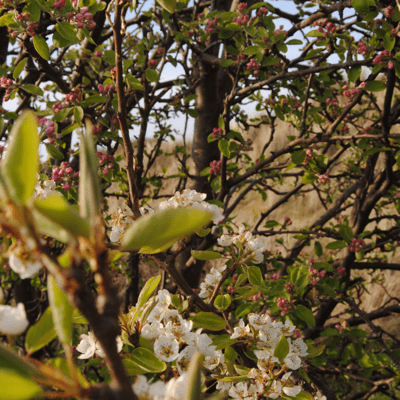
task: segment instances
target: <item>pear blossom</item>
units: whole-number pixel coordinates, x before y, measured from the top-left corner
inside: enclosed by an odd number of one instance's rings
[[[140,375],[138,376],[137,376],[135,381],[133,385],[132,384],[132,389],[133,391],[139,399],[140,400],[146,400],[150,398],[150,386],[148,383],[147,379],[144,375]]]
[[[95,337],[91,330],[88,335],[84,334],[80,335],[81,340],[79,344],[75,349],[81,353],[84,353],[77,357],[80,359],[88,359],[92,357],[96,353],[100,357],[105,357],[104,351],[100,344]],[[122,352],[123,343],[120,337],[116,338],[117,348],[118,352]]]
[[[271,391],[268,396],[270,398],[274,399],[279,398],[282,392],[282,385],[280,381],[275,379],[271,388]]]
[[[158,358],[162,360],[167,362],[171,362],[177,359],[179,355],[179,345],[177,341],[174,336],[169,336],[163,335],[156,339],[154,346],[154,351]]]
[[[215,369],[218,365],[224,362],[224,355],[223,355],[221,350],[217,350],[219,351],[213,351],[213,354],[209,354],[205,356],[205,361],[204,359],[203,365],[206,369],[211,370]]]
[[[189,365],[191,360],[195,354],[198,350],[196,347],[192,346],[188,345],[190,346],[185,347],[180,353],[176,361],[176,365],[179,373],[181,375],[188,370]]]
[[[144,325],[141,331],[141,336],[149,340],[154,340],[156,339],[163,334],[163,331],[164,327],[162,323],[156,321],[150,324],[148,323]]]
[[[231,236],[227,235],[220,235],[222,236],[217,239],[218,244],[223,247],[230,246],[233,242],[233,238]]]
[[[285,387],[282,389],[285,394],[290,397],[294,397],[298,395],[301,391],[301,387],[299,386],[295,386],[291,387]]]
[[[35,184],[33,198],[36,199],[45,199],[49,197],[54,194],[58,195],[59,196],[63,196],[60,192],[56,190],[56,182],[53,180],[46,180],[42,182],[43,183],[38,182]]]
[[[296,354],[300,357],[304,357],[308,355],[308,347],[306,343],[304,342],[302,338],[298,338],[292,342],[288,338],[290,348],[290,352],[292,352]]]
[[[230,338],[233,339],[240,338],[238,337],[243,337],[247,336],[250,332],[250,328],[249,325],[245,325],[245,324],[242,318],[239,322],[239,327],[235,327],[234,329],[234,333],[232,334]]]
[[[288,368],[295,370],[299,369],[301,366],[301,360],[299,356],[297,354],[293,353],[289,353],[285,358],[284,361]]]
[[[149,392],[149,398],[150,398],[154,400],[164,400],[164,399],[166,395],[166,384],[162,381],[158,381],[150,385]]]
[[[166,394],[164,399],[167,400],[183,400],[186,388],[185,382],[187,382],[187,374],[185,373],[178,378],[173,378],[167,383],[166,388]]]
[[[26,315],[25,308],[23,303],[18,303],[17,307],[14,307],[6,305],[0,305],[0,330],[3,334],[12,335],[18,335],[22,333],[28,328],[29,322]]]
[[[31,258],[28,258],[27,254],[23,251],[22,247],[19,247],[13,251],[10,255],[9,260],[9,265],[11,269],[15,272],[19,274],[21,279],[27,279],[32,277],[42,268],[42,264],[39,260],[35,260]]]

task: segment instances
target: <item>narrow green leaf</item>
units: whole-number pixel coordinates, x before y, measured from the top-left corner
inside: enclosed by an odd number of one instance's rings
[[[224,319],[211,312],[200,312],[191,319],[193,320],[195,327],[199,327],[213,331],[218,331],[224,329],[226,325],[226,323]]]
[[[38,170],[39,154],[38,156],[39,138],[37,128],[37,119],[33,112],[27,111],[20,116],[14,125],[9,138],[7,151],[1,163],[0,169],[2,177],[11,196],[17,199],[24,205],[32,195],[36,181],[36,177]]]
[[[59,225],[55,223],[51,220],[45,217],[34,208],[33,213],[36,227],[41,234],[49,236],[63,243],[68,243],[73,240],[73,236]]]
[[[51,158],[58,160],[62,160],[65,158],[64,156],[55,146],[48,143],[45,143],[46,149]]]
[[[274,356],[278,358],[282,363],[284,359],[288,354],[289,352],[289,344],[285,336],[283,335],[282,335],[280,340],[277,345],[274,351]]]
[[[306,392],[302,391],[293,399],[296,400],[314,400],[313,396],[310,396],[312,395]]]
[[[90,237],[90,226],[88,220],[80,216],[78,211],[71,205],[67,201],[64,197],[55,194],[47,198],[35,201],[35,206],[36,210],[55,223],[74,235],[82,236],[88,238]]]
[[[132,89],[136,90],[143,91],[143,86],[138,79],[134,78],[130,73],[126,74],[126,77],[129,83],[132,88]]]
[[[220,253],[212,251],[197,251],[193,250],[192,249],[191,254],[195,259],[200,260],[212,260],[221,258],[222,256]]]
[[[26,84],[22,86],[21,89],[30,94],[37,96],[43,96],[43,90],[39,87],[35,85],[31,84]]]
[[[72,338],[73,328],[72,322],[73,308],[68,299],[66,294],[57,286],[53,276],[49,275],[48,278],[48,296],[55,328],[59,338],[61,342],[65,344],[72,345]]]
[[[81,135],[80,158],[80,169],[79,192],[79,197],[80,213],[83,218],[88,218],[90,222],[92,233],[94,235],[93,229],[95,229],[98,223],[98,219],[100,216],[100,194],[99,179],[97,170],[98,166],[98,162],[92,137],[92,126],[91,122],[87,122],[86,127],[86,135]]]
[[[29,400],[29,399],[41,397],[42,389],[34,381],[11,370],[4,368],[0,367],[0,386],[1,384],[0,400]]]
[[[106,98],[100,95],[93,95],[88,97],[82,102],[87,105],[91,104],[104,103],[107,101]]]
[[[144,306],[144,305],[153,293],[154,291],[157,287],[161,279],[161,278],[160,274],[159,276],[150,278],[146,283],[139,295],[139,296],[136,307],[138,310],[142,307]]]
[[[31,354],[42,348],[53,340],[57,337],[57,333],[54,327],[54,323],[52,317],[51,309],[49,306],[36,324],[30,327],[27,333],[25,342],[25,346],[29,354]]]
[[[202,386],[201,373],[204,357],[198,350],[192,358],[190,362],[183,400],[203,400],[202,391]]]
[[[205,226],[212,218],[213,214],[209,212],[195,209],[182,208],[178,209],[166,210],[152,215],[148,214],[142,217],[129,228],[125,234],[121,244],[122,251],[131,251],[139,249],[144,246],[150,246],[154,248],[160,247],[172,241],[191,234],[196,230]]]
[[[41,35],[35,35],[32,40],[35,48],[38,53],[41,57],[47,61],[51,60],[50,59],[50,51],[46,41]]]
[[[302,305],[297,305],[295,309],[296,309],[296,316],[303,321],[309,326],[315,326],[315,320],[314,316],[311,311],[306,307]]]
[[[330,242],[326,247],[326,249],[333,250],[339,249],[347,247],[347,244],[345,242],[341,241]]]
[[[323,253],[323,251],[321,243],[318,241],[317,240],[314,244],[314,253],[315,253],[317,257],[321,257]]]
[[[14,79],[18,79],[19,76],[22,72],[28,60],[28,58],[26,57],[21,60],[15,68],[13,72],[13,77]]]

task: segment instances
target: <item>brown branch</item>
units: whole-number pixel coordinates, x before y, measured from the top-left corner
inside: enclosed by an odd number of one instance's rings
[[[129,135],[129,129],[127,123],[127,117],[126,100],[124,87],[122,57],[122,39],[123,35],[121,34],[122,18],[122,4],[116,0],[115,9],[114,25],[112,22],[107,8],[106,15],[108,20],[113,29],[115,50],[116,70],[116,89],[118,101],[118,111],[117,115],[122,135],[124,147],[124,153],[126,165],[129,190],[130,204],[133,213],[136,219],[141,217],[139,202],[139,194],[136,182],[137,177],[135,171],[134,156],[133,147]]]

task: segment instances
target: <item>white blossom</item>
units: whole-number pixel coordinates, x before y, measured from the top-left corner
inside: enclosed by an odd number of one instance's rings
[[[221,350],[217,350],[219,351],[213,351],[212,354],[206,355],[203,364],[203,366],[209,370],[213,370],[214,369],[220,364],[224,362],[224,357]],[[215,346],[210,346],[213,347]]]
[[[9,265],[11,269],[15,272],[19,274],[21,279],[27,279],[32,277],[42,268],[42,264],[39,260],[35,260],[28,257],[26,253],[23,251],[21,247],[16,248],[10,255],[9,260]]]
[[[165,399],[163,400],[183,400],[186,388],[185,382],[186,384],[187,380],[187,374],[183,374],[178,378],[173,378],[167,383],[166,388],[166,392]]]
[[[176,365],[179,373],[181,375],[188,370],[188,369],[190,362],[194,355],[198,350],[196,347],[192,346],[186,346],[181,352],[178,357],[176,361]]]
[[[297,354],[293,353],[289,353],[284,360],[285,364],[286,362],[287,367],[293,370],[296,370],[300,368],[301,366],[301,360],[299,356]]]
[[[258,330],[263,329],[267,329],[271,327],[272,327],[272,323],[271,319],[268,315],[264,315],[260,316],[259,314],[250,313],[248,317],[249,321],[249,324]]]
[[[240,382],[230,388],[229,393],[230,396],[237,399],[244,399],[248,397],[248,387],[247,383],[243,382]]]
[[[17,307],[14,307],[6,305],[0,305],[0,330],[3,334],[12,335],[19,335],[25,331],[29,324],[23,303],[18,303]]]
[[[100,344],[94,336],[93,332],[89,332],[89,335],[83,334],[80,336],[81,340],[79,344],[76,349],[78,351],[82,354],[77,358],[82,359],[88,359],[92,357],[96,353],[100,357],[105,357],[104,351]],[[118,352],[122,352],[123,343],[120,337],[116,338],[117,348]]]
[[[162,360],[167,362],[171,362],[177,359],[179,355],[179,346],[178,341],[174,338],[176,337],[163,335],[156,339],[154,346],[154,351],[157,356]]]
[[[159,336],[163,334],[163,331],[164,327],[162,323],[156,321],[150,324],[148,323],[144,325],[141,331],[141,336],[149,340],[154,340],[158,338]]]
[[[292,342],[289,340],[290,352],[292,352],[296,354],[300,357],[304,357],[308,355],[308,347],[306,343],[304,342],[302,338],[298,338]]]
[[[274,380],[273,384],[271,388],[271,392],[269,394],[269,398],[275,399],[279,397],[280,397],[282,390],[282,385],[280,381]]]
[[[249,325],[245,325],[243,319],[240,319],[239,323],[239,327],[235,327],[234,329],[234,333],[232,334],[230,338],[233,339],[240,338],[238,337],[243,337],[248,336],[246,335],[250,333],[250,329]]]
[[[230,246],[233,242],[233,238],[231,236],[227,235],[220,235],[222,236],[217,239],[218,244],[223,247],[228,246]]]
[[[166,393],[166,384],[162,381],[158,381],[150,385],[149,393],[149,397],[153,400],[164,400]]]
[[[285,394],[290,397],[294,397],[298,395],[301,391],[301,387],[299,386],[295,386],[291,387],[285,387],[282,389]]]
[[[133,391],[140,400],[146,400],[150,398],[150,387],[148,383],[147,379],[144,375],[141,375],[137,376],[135,381],[133,385],[132,384],[132,389]]]
[[[54,194],[58,195],[59,196],[63,196],[60,192],[56,190],[56,185],[55,181],[51,180],[46,180],[41,183],[39,182],[36,183],[34,188],[35,190],[33,196],[34,199],[45,199],[49,197]]]

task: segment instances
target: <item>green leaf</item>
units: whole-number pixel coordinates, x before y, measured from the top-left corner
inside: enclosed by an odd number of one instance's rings
[[[212,343],[212,345],[216,346],[216,350],[219,350],[224,349],[229,346],[237,342],[237,339],[230,339],[230,336],[232,335],[226,334],[222,334],[224,335],[219,335],[215,337]]]
[[[15,25],[14,16],[14,14],[10,13],[6,13],[0,17],[0,27],[8,26],[13,25]]]
[[[90,219],[91,231],[92,237],[96,236],[94,230],[98,226],[98,222],[100,217],[100,192],[98,172],[98,160],[92,138],[92,125],[90,121],[86,125],[86,134],[80,136],[81,140],[80,153],[80,168],[79,191],[79,197],[80,213],[81,217]]]
[[[195,355],[191,359],[187,376],[187,381],[185,387],[184,395],[183,400],[203,400],[202,391],[202,385],[201,372],[203,365],[204,357],[198,350]]]
[[[340,228],[339,233],[342,238],[346,243],[350,243],[353,238],[354,238],[354,234],[352,230],[349,226],[345,225]]]
[[[297,165],[301,165],[304,161],[306,157],[306,151],[304,150],[301,150],[293,152],[291,158],[293,163],[294,163]]]
[[[49,219],[44,217],[41,213],[34,209],[33,214],[35,220],[35,224],[38,230],[42,234],[47,235],[63,243],[70,243],[73,239],[72,235],[68,232],[60,227],[60,226]]]
[[[32,40],[35,48],[37,52],[44,60],[49,61],[50,59],[50,51],[46,41],[41,35],[35,35]]]
[[[37,118],[32,111],[27,111],[21,115],[13,126],[8,142],[8,149],[1,163],[0,171],[8,192],[13,198],[17,199],[24,205],[32,195],[36,181],[36,177],[38,170],[39,157],[38,152],[39,142]]]
[[[257,45],[253,45],[248,47],[244,50],[243,54],[248,55],[254,55],[259,53],[263,50],[261,46]]]
[[[289,344],[285,336],[283,335],[282,335],[280,340],[277,345],[274,351],[274,356],[278,358],[282,363],[284,359],[284,357],[285,359],[289,352]]]
[[[72,341],[73,327],[72,322],[73,308],[69,301],[68,302],[67,295],[61,290],[60,290],[55,281],[53,276],[49,274],[48,279],[48,294],[50,306],[55,328],[57,333],[60,340],[63,344],[72,345]]]
[[[43,96],[43,90],[39,87],[33,84],[26,84],[22,86],[21,89],[30,94],[37,96]]]
[[[137,375],[141,375],[147,373],[156,373],[163,372],[166,368],[166,363],[158,358],[154,353],[147,349],[142,347],[139,347],[134,350],[132,354],[124,358],[123,363],[127,372],[129,376]]]
[[[103,53],[103,58],[109,65],[113,66],[117,65],[115,63],[115,51],[113,50],[105,50]]]
[[[83,120],[84,116],[84,111],[82,107],[80,106],[76,106],[74,109],[73,114],[74,112],[74,119],[76,123],[80,123]]]
[[[77,40],[77,36],[75,30],[71,24],[65,21],[61,21],[56,24],[56,31],[65,39],[69,41],[73,42]]]
[[[139,296],[136,307],[138,310],[144,306],[144,305],[153,293],[154,291],[157,287],[161,279],[161,278],[160,274],[159,276],[150,278],[146,283],[139,295]]]
[[[198,229],[203,227],[210,222],[213,216],[210,212],[195,209],[182,208],[178,209],[167,210],[150,215],[149,213],[138,220],[128,229],[123,238],[121,247],[123,251],[131,251],[139,249],[144,246],[150,246],[154,248],[160,247],[172,241],[191,234]]]
[[[318,241],[317,240],[314,244],[314,253],[315,253],[317,257],[321,257],[323,253],[323,251],[321,243]]]
[[[347,247],[347,244],[345,242],[341,241],[330,242],[326,247],[326,249],[332,250],[341,249]]]
[[[88,238],[90,237],[90,226],[88,221],[80,216],[78,211],[62,196],[55,194],[47,198],[35,201],[35,206],[36,210],[55,223],[74,235],[82,236]]]
[[[352,5],[355,10],[360,14],[368,14],[370,10],[370,6],[371,0],[352,0]],[[374,5],[373,0],[371,5]]]
[[[309,51],[306,56],[305,59],[306,60],[316,57],[320,53],[322,52],[322,49],[315,49],[310,51]]]
[[[176,4],[176,0],[157,0],[161,7],[168,11],[168,12],[172,14],[175,12]]]
[[[229,59],[225,59],[220,62],[220,66],[223,68],[226,68],[232,65],[236,64],[234,60]]]
[[[13,78],[16,80],[22,72],[28,60],[28,58],[26,57],[22,59],[15,68],[13,72]]]
[[[31,354],[42,348],[53,340],[57,337],[57,333],[55,329],[54,324],[52,317],[51,309],[49,306],[35,325],[31,326],[28,331],[26,336],[25,343],[26,350]]]
[[[386,83],[382,81],[378,81],[374,80],[376,81],[371,81],[367,82],[367,85],[365,89],[366,90],[373,92],[377,92],[382,91],[386,89]]]
[[[351,82],[355,83],[359,78],[361,74],[362,68],[361,66],[357,66],[350,69],[348,73],[348,78]]]
[[[143,91],[143,86],[138,79],[134,78],[131,74],[128,73],[126,76],[127,79],[129,83],[132,88],[132,89],[136,90]]]
[[[391,36],[391,32],[387,32],[383,38],[384,48],[390,52],[392,51],[395,45],[396,38],[395,40],[395,38]]]
[[[224,319],[211,312],[200,312],[192,318],[193,321],[196,328],[199,327],[213,331],[218,331],[224,329],[226,325],[226,323]]]
[[[248,275],[248,279],[251,284],[254,285],[258,285],[258,286],[263,284],[263,280],[260,268],[258,267],[250,267],[247,271]]]
[[[272,221],[269,221],[263,226],[268,229],[272,229],[278,226],[280,226],[280,223],[274,220],[270,220]]]
[[[230,155],[229,146],[229,140],[225,139],[220,139],[218,143],[218,147],[220,151],[225,157],[229,159]]]
[[[79,43],[79,39],[77,37],[75,41],[70,41],[66,39],[56,31],[56,33],[55,31],[52,38],[53,40],[53,44],[54,46],[59,48],[72,46],[73,45],[77,43]]]
[[[0,400],[28,400],[33,398],[37,398],[41,397],[42,391],[39,385],[29,378],[18,373],[6,367],[0,366],[0,383],[1,387],[0,396]]]
[[[58,160],[62,160],[65,158],[64,156],[55,146],[48,143],[45,143],[46,149],[51,158]]]
[[[289,40],[287,43],[286,41],[286,45],[301,45],[304,43],[301,40],[297,39],[291,39],[293,40]]]
[[[220,253],[212,251],[197,251],[193,250],[192,249],[191,254],[195,259],[200,260],[212,260],[221,258],[222,256]]]
[[[318,30],[314,30],[309,32],[304,36],[309,37],[325,37],[323,32],[319,32]]]
[[[84,100],[84,104],[88,105],[91,104],[104,103],[107,101],[105,97],[102,96],[97,94],[98,95],[93,95],[88,97]]]
[[[296,400],[314,400],[313,395],[312,397],[309,393],[302,391],[293,399]]]
[[[296,312],[296,316],[303,321],[309,326],[315,326],[315,320],[314,316],[311,311],[306,307],[302,305],[297,305],[295,308]]]
[[[145,74],[147,81],[152,82],[158,82],[159,80],[159,76],[156,70],[152,69],[147,69],[145,72]]]
[[[228,308],[231,303],[231,298],[229,294],[224,294],[226,295],[218,295],[215,300],[214,302],[214,306],[220,311],[224,311]]]
[[[301,182],[304,184],[309,184],[315,182],[317,180],[316,176],[312,173],[308,173],[302,177]]]

